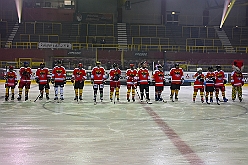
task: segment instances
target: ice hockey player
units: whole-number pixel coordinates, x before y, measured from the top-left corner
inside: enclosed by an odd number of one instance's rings
[[[161,65],[157,65],[157,69],[154,71],[153,76],[152,78],[155,84],[155,101],[163,101],[163,98],[161,97],[162,91],[163,93],[165,80],[163,69]]]
[[[205,90],[206,94],[205,95],[206,103],[209,104],[211,104],[208,101],[208,95],[210,95],[210,102],[213,102],[213,95],[215,83],[215,73],[213,72],[213,68],[211,65],[209,68],[208,66],[208,71],[206,75],[205,76]]]
[[[17,84],[18,83],[17,79],[17,75],[15,71],[14,72],[14,68],[13,66],[9,66],[9,71],[6,70],[6,72],[4,76],[5,81],[6,79],[5,88],[6,88],[5,101],[8,101],[9,99],[9,88],[11,88],[11,94],[12,92],[11,100],[14,100],[14,91],[15,87]],[[7,67],[6,68],[7,70]]]
[[[44,62],[40,63],[40,68],[38,68],[36,72],[36,75],[35,79],[37,84],[39,84],[40,95],[39,98],[41,101],[43,98],[44,89],[45,89],[46,97],[47,100],[49,100],[49,91],[50,87],[49,83],[51,79],[50,73],[48,68],[45,67],[45,63]]]
[[[225,74],[223,70],[221,70],[221,66],[219,65],[216,66],[216,71],[214,72],[215,74],[215,89],[216,101],[219,102],[219,91],[221,91],[224,103],[225,102],[229,101],[228,100],[225,95],[225,85],[227,82],[226,77],[225,79]]]
[[[63,90],[64,86],[66,83],[66,71],[64,67],[62,65],[62,61],[60,60],[57,61],[57,66],[54,67],[52,71],[52,74],[51,83],[54,84],[55,97],[54,100],[58,100],[58,92],[59,94],[58,90],[59,90],[58,88],[60,87],[60,100],[64,100],[63,92],[64,92]]]
[[[134,68],[134,64],[130,64],[130,68],[126,70],[126,74],[127,86],[127,101],[130,102],[130,94],[132,91],[132,100],[134,103],[135,99],[135,90],[137,87],[137,78],[138,80],[137,73],[138,73],[136,69]]]
[[[31,69],[28,62],[24,62],[24,66],[20,68],[19,72],[20,76],[19,87],[18,85],[19,90],[19,94],[17,100],[20,101],[22,97],[22,91],[25,86],[25,101],[28,100],[28,95],[31,83],[32,70]]]
[[[86,72],[84,68],[83,69],[83,64],[81,63],[79,63],[77,68],[75,68],[72,75],[71,82],[74,84],[75,96],[74,100],[78,100],[77,101],[79,100],[77,99],[82,100],[82,96],[84,85],[84,83],[87,77],[86,76]],[[79,98],[78,96],[79,93]]]
[[[91,83],[93,84],[94,96],[94,103],[96,103],[97,92],[98,88],[100,92],[100,99],[102,103],[103,97],[103,93],[104,85],[106,78],[105,74],[105,70],[102,66],[101,68],[101,62],[98,61],[97,60],[96,65],[92,70],[91,75]]]
[[[198,91],[200,91],[201,102],[203,103],[204,101],[204,74],[202,72],[202,68],[197,68],[197,71],[194,76],[195,79],[194,84],[193,100],[193,102],[195,102]]]
[[[110,79],[110,99],[111,103],[113,100],[113,96],[115,90],[115,95],[117,99],[117,101],[119,101],[119,97],[120,81],[121,71],[118,67],[118,64],[114,63],[113,62],[113,67],[114,68],[110,69],[109,75]]]
[[[244,62],[240,61],[239,66],[237,62],[236,64],[235,61],[238,62],[235,59],[234,63],[233,72],[232,71],[231,76],[232,92],[232,98],[233,102],[236,98],[236,94],[238,93],[238,98],[241,103],[242,99],[242,87],[244,84],[244,80],[242,72],[243,68],[244,68],[243,63]]]
[[[171,91],[170,98],[174,102],[173,97],[175,93],[175,98],[176,102],[178,100],[178,96],[180,88],[180,87],[184,82],[184,74],[183,69],[179,67],[179,63],[176,63],[174,67],[174,68],[171,69],[169,73],[170,75],[170,81],[171,85],[170,87]]]
[[[138,80],[140,91],[141,98],[140,98],[142,102],[144,96],[144,92],[145,90],[145,94],[146,102],[150,102],[149,91],[150,78],[149,71],[147,68],[147,63],[146,61],[141,63],[141,67],[138,72]]]

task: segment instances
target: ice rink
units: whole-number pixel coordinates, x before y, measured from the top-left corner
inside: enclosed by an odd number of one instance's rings
[[[54,95],[54,90],[51,86],[49,101],[43,100],[34,101],[39,93],[37,85],[33,81],[28,101],[23,101],[17,102],[15,94],[15,101],[4,102],[5,89],[3,83],[0,84],[0,95],[1,99],[0,104],[0,164],[3,165],[180,165],[248,165],[248,87],[243,87],[243,102],[235,101],[231,102],[231,86],[227,87],[226,95],[229,100],[227,103],[221,102],[219,106],[215,102],[210,105],[202,104],[198,94],[196,103],[192,102],[193,87],[189,86],[182,86],[179,95],[179,101],[170,103],[169,98],[170,91],[167,85],[163,94],[163,98],[169,102],[166,103],[154,101],[154,87],[150,87],[150,96],[153,104],[140,103],[136,94],[136,102],[126,102],[126,86],[121,86],[120,96],[120,102],[113,103],[109,101],[109,86],[105,86],[104,91],[104,102],[93,105],[93,91],[91,85],[86,85],[83,94],[83,101],[78,103],[73,100],[74,96],[74,92],[72,84],[66,84],[64,96],[65,100],[59,103],[53,101]],[[17,94],[18,89],[14,90]]]

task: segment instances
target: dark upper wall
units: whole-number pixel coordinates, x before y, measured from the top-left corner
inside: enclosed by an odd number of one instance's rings
[[[125,10],[125,6],[121,2],[125,0],[78,0],[78,5],[77,9],[81,12],[96,13],[114,13],[114,21],[117,22],[117,14],[118,8],[122,8],[122,21],[128,23],[151,24],[161,24],[162,20],[161,11],[161,7],[162,1],[166,1],[166,12],[174,11],[179,12],[179,23],[183,25],[187,24],[190,25],[202,25],[202,20],[203,12],[207,7],[209,11],[209,25],[219,25],[222,16],[223,6],[224,0],[218,0],[220,1],[212,0],[131,0],[131,10]],[[234,5],[224,25],[237,25],[242,26],[246,25],[246,18],[247,6],[244,5]],[[15,0],[0,0],[0,19],[17,20],[16,8],[15,4]],[[216,2],[220,6],[216,8]],[[239,0],[237,0],[237,4]],[[118,5],[122,4],[122,6]]]

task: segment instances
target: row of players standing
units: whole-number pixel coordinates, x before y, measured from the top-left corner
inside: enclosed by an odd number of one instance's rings
[[[152,81],[155,85],[155,101],[163,101],[161,95],[164,89],[165,82],[163,69],[161,65],[156,66],[157,69],[154,71],[151,82],[150,77],[146,62],[142,62],[141,67],[137,71],[134,67],[134,64],[130,64],[130,69],[127,69],[126,73],[127,85],[127,100],[130,101],[130,95],[132,92],[132,101],[135,101],[135,91],[139,85],[141,102],[145,96],[146,101],[150,101],[149,92],[149,87]],[[200,91],[201,101],[204,102],[204,88],[206,93],[205,96],[206,101],[208,104],[208,95],[210,95],[210,102],[213,102],[213,93],[215,89],[217,103],[219,100],[218,95],[221,90],[224,102],[228,100],[225,96],[225,83],[227,82],[225,78],[224,73],[218,64],[214,73],[213,68],[209,67],[206,75],[202,75],[202,68],[197,68],[197,72],[195,76],[193,99],[194,103],[195,101],[198,90]],[[60,92],[60,99],[63,100],[63,88],[66,81],[66,71],[61,61],[58,61],[56,66],[52,69],[52,75],[51,77],[48,68],[46,68],[44,63],[41,63],[36,72],[36,81],[39,85],[40,94],[39,95],[39,99],[43,99],[44,88],[46,95],[46,99],[49,99],[49,88],[50,90],[49,81],[54,85],[55,96],[54,100],[58,100],[58,95]],[[100,62],[96,62],[96,67],[93,68],[91,74],[91,83],[93,84],[94,98],[95,102],[97,98],[97,91],[100,90],[100,100],[103,101],[103,90],[106,78],[105,73],[105,69],[102,67]],[[173,98],[175,95],[175,100],[178,100],[178,95],[180,88],[184,81],[183,71],[176,62],[174,69],[173,67],[170,71],[170,75],[171,91],[170,98],[173,102]],[[81,63],[79,63],[78,68],[74,69],[71,80],[74,85],[75,95],[74,100],[82,99],[83,88],[86,78],[86,72]],[[30,88],[32,71],[27,62],[24,62],[24,66],[20,68],[19,94],[17,99],[21,101],[23,88],[25,87],[25,100],[28,100],[28,93]],[[109,71],[110,81],[110,99],[112,102],[114,93],[117,100],[119,100],[120,78],[121,72],[117,64],[113,64],[113,68]],[[232,100],[235,100],[236,96],[236,92],[238,92],[238,97],[241,102],[242,100],[242,87],[244,83],[242,72],[236,70],[232,72],[231,81],[233,86],[232,95]],[[11,100],[14,100],[14,89],[18,82],[16,74],[13,70],[13,66],[9,66],[9,72],[5,74],[6,84],[5,83],[6,90],[5,100],[9,100],[9,88],[11,88],[12,94]]]

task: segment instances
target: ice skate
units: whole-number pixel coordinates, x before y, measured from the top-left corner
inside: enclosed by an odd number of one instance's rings
[[[11,99],[12,100],[14,100],[14,94],[12,94]]]
[[[78,101],[78,96],[75,96],[74,100],[77,101]]]
[[[25,101],[29,100],[28,99],[28,95],[25,96]]]
[[[21,95],[18,95],[17,100],[20,101],[21,101]]]
[[[46,99],[49,100],[50,99],[48,94],[46,94]]]
[[[225,97],[223,97],[223,101],[226,102],[229,100]]]

